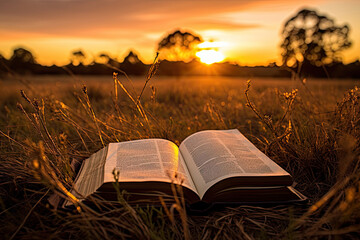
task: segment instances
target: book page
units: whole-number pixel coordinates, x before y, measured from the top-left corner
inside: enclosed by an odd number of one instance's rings
[[[100,150],[84,161],[74,182],[74,188],[72,191],[73,194],[80,199],[82,199],[89,195],[93,193],[103,184],[104,176],[104,172],[105,162],[107,154],[107,147]],[[70,205],[72,202],[66,202],[65,205]]]
[[[114,169],[118,170],[120,174],[119,178],[119,182],[133,182],[154,181],[171,182],[173,179],[175,183],[180,183],[180,181],[174,180],[175,173],[178,177],[178,179],[183,179],[183,185],[198,193],[183,159],[179,153],[178,147],[173,143],[167,140],[159,139],[146,139],[117,143],[111,143],[109,146],[108,155],[105,166],[105,171],[104,182],[114,182],[114,177],[112,173]]]
[[[194,181],[195,185],[199,192],[199,196],[202,198],[207,189],[217,182],[229,177],[250,176],[267,176],[290,175],[259,150],[236,129],[232,130],[211,130],[199,132],[192,135],[185,139],[180,146],[180,151],[183,155],[190,172]]]

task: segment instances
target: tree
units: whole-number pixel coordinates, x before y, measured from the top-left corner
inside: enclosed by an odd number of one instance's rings
[[[30,64],[35,64],[36,62],[34,57],[31,52],[23,48],[18,48],[14,49],[12,57],[11,56],[10,61],[15,63]]]
[[[10,59],[9,64],[10,68],[15,71],[21,73],[29,73],[33,72],[35,67],[37,66],[36,61],[33,55],[30,51],[23,48],[18,48],[14,49],[13,54]]]
[[[86,56],[83,52],[82,50],[76,50],[72,52],[72,58],[71,60],[74,65],[79,65],[83,65],[84,59],[85,61]],[[75,61],[75,64],[74,63]]]
[[[129,51],[128,55],[126,56],[120,66],[120,68],[126,72],[127,74],[136,75],[141,75],[145,74],[146,70],[146,66],[139,58],[137,54],[132,51]]]
[[[119,65],[120,63],[115,59],[109,56],[107,53],[103,52],[98,55],[99,62],[102,64],[108,64],[115,67],[119,67]]]
[[[281,45],[283,66],[284,65],[291,67],[299,66],[300,62],[303,67],[311,65],[317,67],[322,66],[336,62],[341,62],[341,52],[351,46],[351,42],[348,38],[349,28],[346,24],[342,26],[336,25],[333,19],[331,19],[324,15],[319,15],[315,10],[303,9],[285,23],[282,33],[283,40]]]
[[[158,50],[160,53],[160,59],[166,59],[170,61],[183,61],[187,62],[192,60],[196,58],[197,45],[203,41],[201,37],[196,35],[189,32],[184,32],[177,30],[170,34],[161,40],[158,44]]]
[[[135,65],[133,64],[137,64],[139,63],[143,64],[141,60],[139,58],[137,54],[132,51],[130,51],[128,55],[124,58],[123,63],[129,63]]]
[[[103,52],[103,53],[98,54],[97,61],[98,62],[103,63],[101,64],[105,64],[108,63],[111,58],[110,57],[107,53]]]

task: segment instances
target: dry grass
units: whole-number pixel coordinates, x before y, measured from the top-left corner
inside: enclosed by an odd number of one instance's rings
[[[246,80],[216,77],[176,79],[151,78],[154,73],[150,73],[144,80],[130,81],[122,75],[94,78],[67,77],[29,78],[25,85],[14,80],[3,80],[0,101],[0,156],[1,160],[0,171],[1,186],[0,191],[0,234],[7,239],[24,238],[38,239],[42,238],[137,239],[336,239],[356,239],[360,232],[360,168],[359,164],[360,126],[360,92],[353,81],[308,81],[304,85],[300,80],[254,79],[247,85]],[[129,205],[121,197],[121,189],[119,189],[119,202],[115,207],[99,200],[93,200],[100,210],[94,210],[76,200],[67,190],[72,186],[73,173],[70,164],[73,160],[83,160],[110,142],[156,137],[169,139],[178,144],[190,134],[205,129],[237,128],[269,156],[293,175],[299,190],[309,197],[311,202],[308,206],[279,206],[275,207],[243,206],[219,209],[204,216],[187,215],[181,197],[181,188],[174,186],[174,201],[172,206],[135,208]],[[71,200],[78,206],[74,212],[51,209],[47,203],[47,198],[53,191]],[[21,97],[20,88],[24,90]]]

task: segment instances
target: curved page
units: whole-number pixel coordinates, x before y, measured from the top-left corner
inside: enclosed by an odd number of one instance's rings
[[[286,175],[290,177],[288,173],[275,163],[259,150],[236,129],[231,130],[209,130],[196,133],[185,139],[180,146],[180,151],[183,155],[201,199],[207,190],[216,183],[224,179],[234,177],[276,176],[281,176]]]

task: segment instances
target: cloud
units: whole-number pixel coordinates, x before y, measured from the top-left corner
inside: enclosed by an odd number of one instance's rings
[[[240,30],[242,29],[257,28],[262,26],[258,24],[238,23],[232,22],[228,22],[212,20],[210,20],[206,21],[192,22],[191,25],[196,28],[199,28],[203,30],[212,30],[216,29],[225,30]]]
[[[58,36],[109,38],[114,38],[121,37],[125,35],[140,33],[146,31],[152,32],[163,31],[179,27],[186,23],[197,28],[206,28],[210,27],[230,29],[231,28],[242,28],[257,27],[250,24],[233,23],[210,20],[208,23],[196,21],[191,24],[191,19],[197,19],[211,15],[237,11],[243,11],[254,8],[257,6],[272,6],[275,4],[282,4],[284,0],[265,1],[263,0],[228,0],[224,1],[212,0],[196,0],[174,1],[156,0],[152,1],[146,0],[79,0],[75,1],[63,0],[12,0],[12,1],[0,1],[0,29],[21,33],[25,35],[43,34],[47,35]]]

